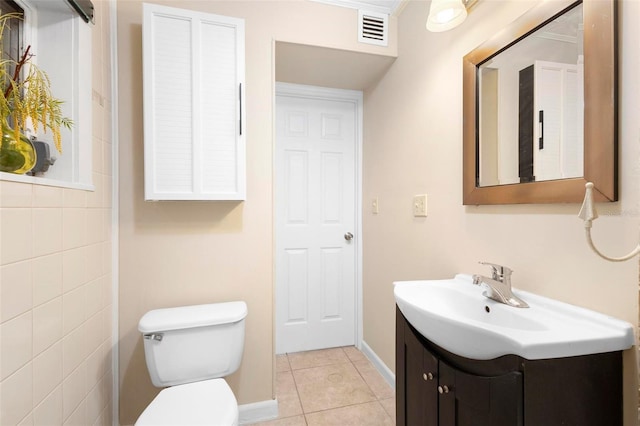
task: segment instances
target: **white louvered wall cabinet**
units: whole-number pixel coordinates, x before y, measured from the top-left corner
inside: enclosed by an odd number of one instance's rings
[[[240,19],[149,4],[143,4],[143,69],[145,200],[244,200],[246,196],[244,95],[244,20]]]

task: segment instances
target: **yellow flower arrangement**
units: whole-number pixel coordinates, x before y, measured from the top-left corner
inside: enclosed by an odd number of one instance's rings
[[[16,153],[9,154],[7,149],[9,133],[13,133],[13,140],[20,141],[28,127],[36,133],[41,128],[46,134],[48,130],[52,132],[54,144],[58,152],[62,153],[61,134],[61,127],[71,128],[73,124],[71,120],[63,116],[61,106],[63,102],[52,95],[50,80],[46,73],[30,62],[33,56],[29,45],[18,60],[4,58],[0,58],[0,89],[0,116],[2,120],[2,147],[0,147],[0,168],[4,171],[10,171],[11,165],[7,168],[2,166],[3,157],[8,159],[13,156],[9,161],[16,163]],[[13,13],[8,13],[0,16],[0,45],[2,45],[2,37],[11,19],[21,19],[20,15]],[[18,168],[17,173],[25,172]]]

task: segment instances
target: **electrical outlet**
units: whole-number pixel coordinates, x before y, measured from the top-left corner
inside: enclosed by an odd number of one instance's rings
[[[372,199],[371,208],[372,206],[372,213],[374,214],[378,214],[379,212],[379,202],[377,197],[376,197]]]
[[[427,194],[423,194],[414,196],[413,201],[413,213],[414,217],[427,217]]]

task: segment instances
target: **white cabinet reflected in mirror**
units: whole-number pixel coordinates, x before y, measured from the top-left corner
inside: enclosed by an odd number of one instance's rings
[[[579,4],[512,46],[487,60],[478,66],[479,114],[479,186],[486,186],[583,177],[584,56],[583,47],[583,22],[582,5]]]

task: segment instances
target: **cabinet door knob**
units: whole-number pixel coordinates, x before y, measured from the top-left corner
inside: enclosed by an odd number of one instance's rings
[[[423,373],[423,379],[426,381],[430,381],[434,379],[434,375],[430,372],[428,373]]]
[[[446,394],[450,392],[450,390],[448,386],[444,385],[445,386],[438,386],[438,392],[441,394]]]

